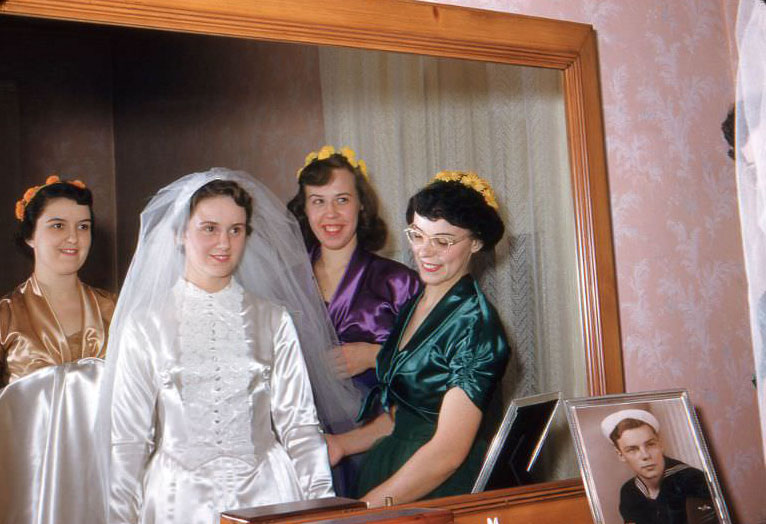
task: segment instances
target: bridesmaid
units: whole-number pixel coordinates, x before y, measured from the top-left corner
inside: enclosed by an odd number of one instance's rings
[[[43,185],[29,188],[16,206],[16,217],[19,221],[18,244],[34,257],[34,270],[31,276],[0,301],[0,464],[4,480],[0,496],[0,523],[75,522],[98,522],[103,520],[103,496],[99,489],[98,469],[93,444],[98,395],[109,326],[115,306],[115,295],[80,282],[78,272],[89,255],[93,223],[92,194],[80,180],[63,180],[51,175]]]
[[[362,414],[369,419],[376,414],[374,406],[381,405],[385,411],[364,426],[343,434],[326,436],[332,464],[346,456],[369,450],[362,465],[357,494],[373,506],[382,505],[389,496],[396,504],[469,492],[479,470],[486,446],[477,436],[483,414],[506,366],[509,350],[498,315],[469,272],[472,257],[479,252],[492,250],[505,231],[492,190],[486,182],[472,173],[442,172],[427,186],[410,199],[407,210],[408,227],[405,231],[425,287],[421,293],[403,308],[388,339],[377,357],[377,386],[367,397]]]
[[[369,182],[365,162],[356,158],[355,153],[346,147],[337,151],[331,146],[325,146],[320,151],[308,154],[304,167],[298,173],[299,191],[287,205],[298,220],[311,258],[313,270],[341,345],[333,350],[341,377],[353,376],[353,383],[363,397],[375,384],[375,360],[382,343],[387,339],[396,317],[405,304],[421,287],[416,273],[401,263],[373,254],[384,246],[387,233],[385,224],[378,214],[377,197]],[[350,496],[361,456],[343,462],[335,472],[335,488],[339,495]],[[329,427],[329,431],[345,431],[353,427],[350,420],[346,427]],[[312,378],[314,388],[323,388],[323,380]],[[322,395],[318,393],[317,400],[320,417],[323,410],[321,403]]]
[[[387,339],[395,318],[404,303],[417,293],[420,286],[417,273],[400,263],[374,254],[385,245],[387,232],[385,223],[378,215],[377,197],[369,182],[365,162],[357,161],[352,150],[345,147],[336,152],[332,146],[325,146],[319,152],[308,154],[304,167],[298,173],[299,191],[287,205],[299,222],[312,262],[313,269],[341,345],[337,352],[344,375],[353,377],[355,386],[365,394],[375,384],[374,365],[380,345]]]
[[[34,270],[31,276],[0,301],[0,388],[45,367],[72,362],[89,357],[104,358],[109,323],[115,306],[115,295],[80,282],[78,273],[88,256],[91,244],[91,232],[93,224],[92,194],[80,180],[62,181],[55,175],[47,178],[45,184],[30,188],[16,204],[16,217],[20,223],[18,238],[20,247],[34,256]]]

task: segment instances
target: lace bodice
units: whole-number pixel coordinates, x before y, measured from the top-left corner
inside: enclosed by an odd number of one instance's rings
[[[176,302],[179,325],[178,339],[179,389],[188,431],[188,447],[200,450],[213,447],[228,454],[252,456],[253,447],[251,441],[250,392],[254,374],[257,370],[247,343],[242,313],[243,289],[233,280],[226,288],[212,295],[183,280],[176,289]],[[268,381],[268,367],[260,366],[262,378]]]

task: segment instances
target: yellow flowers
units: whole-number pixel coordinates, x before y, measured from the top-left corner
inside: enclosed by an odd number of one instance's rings
[[[297,171],[297,178],[300,178],[300,175],[304,168],[313,162],[319,160],[324,160],[330,158],[333,154],[338,154],[344,157],[352,167],[359,170],[365,178],[368,178],[367,167],[364,160],[356,160],[356,153],[351,149],[347,147],[343,147],[336,151],[334,147],[330,145],[324,145],[319,151],[309,153],[305,158],[304,164],[302,168]]]
[[[480,193],[488,205],[496,210],[500,209],[499,208],[493,189],[487,181],[473,172],[457,171],[441,171],[435,175],[431,182],[442,181],[456,181]],[[363,174],[365,178],[368,178],[366,163],[362,159],[357,160],[355,151],[347,147],[343,147],[337,150],[332,145],[325,145],[318,151],[309,153],[305,158],[304,164],[302,168],[298,170],[297,175],[299,179],[303,170],[313,162],[327,159],[336,154],[344,157],[352,167],[356,168]]]
[[[484,179],[480,177],[474,172],[452,171],[441,171],[435,175],[431,182],[442,181],[456,181],[480,193],[488,205],[496,210],[499,208],[494,192],[489,183]]]
[[[87,187],[82,181],[78,180],[62,181],[59,176],[54,174],[47,177],[43,185],[33,186],[26,190],[21,200],[17,201],[15,208],[15,216],[19,221],[23,221],[25,209],[26,207],[32,200],[35,197],[39,190],[49,185],[60,183],[66,183],[83,189]]]

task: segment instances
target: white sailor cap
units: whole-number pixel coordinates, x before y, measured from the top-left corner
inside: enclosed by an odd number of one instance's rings
[[[639,409],[626,409],[611,414],[604,418],[601,423],[601,431],[605,438],[610,439],[610,435],[621,421],[629,418],[639,420],[646,423],[653,428],[655,432],[659,432],[660,426],[656,417],[647,411]]]

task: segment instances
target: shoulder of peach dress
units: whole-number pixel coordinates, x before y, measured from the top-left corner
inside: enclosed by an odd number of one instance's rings
[[[54,317],[33,276],[31,276],[3,298],[0,304],[0,346],[2,350],[2,376],[0,376],[0,385],[5,385],[40,368],[60,362],[61,356],[58,342],[60,337],[55,336],[58,326]],[[52,331],[54,337],[45,336]]]
[[[45,367],[71,362],[90,357],[104,358],[109,324],[114,311],[115,303],[114,295],[83,283],[79,286],[80,298],[83,309],[82,327],[80,331],[68,336],[64,333],[52,308],[33,275],[0,301],[0,372],[0,385],[4,385]]]
[[[116,296],[109,292],[80,282],[81,298],[83,306],[83,328],[81,334],[81,342],[79,350],[72,348],[74,360],[91,357],[105,358],[109,326],[114,312],[116,301]]]
[[[82,287],[86,293],[89,293],[96,303],[107,330],[112,318],[116,306],[117,298],[117,294],[111,292],[106,290],[89,285],[83,282],[81,282]]]

